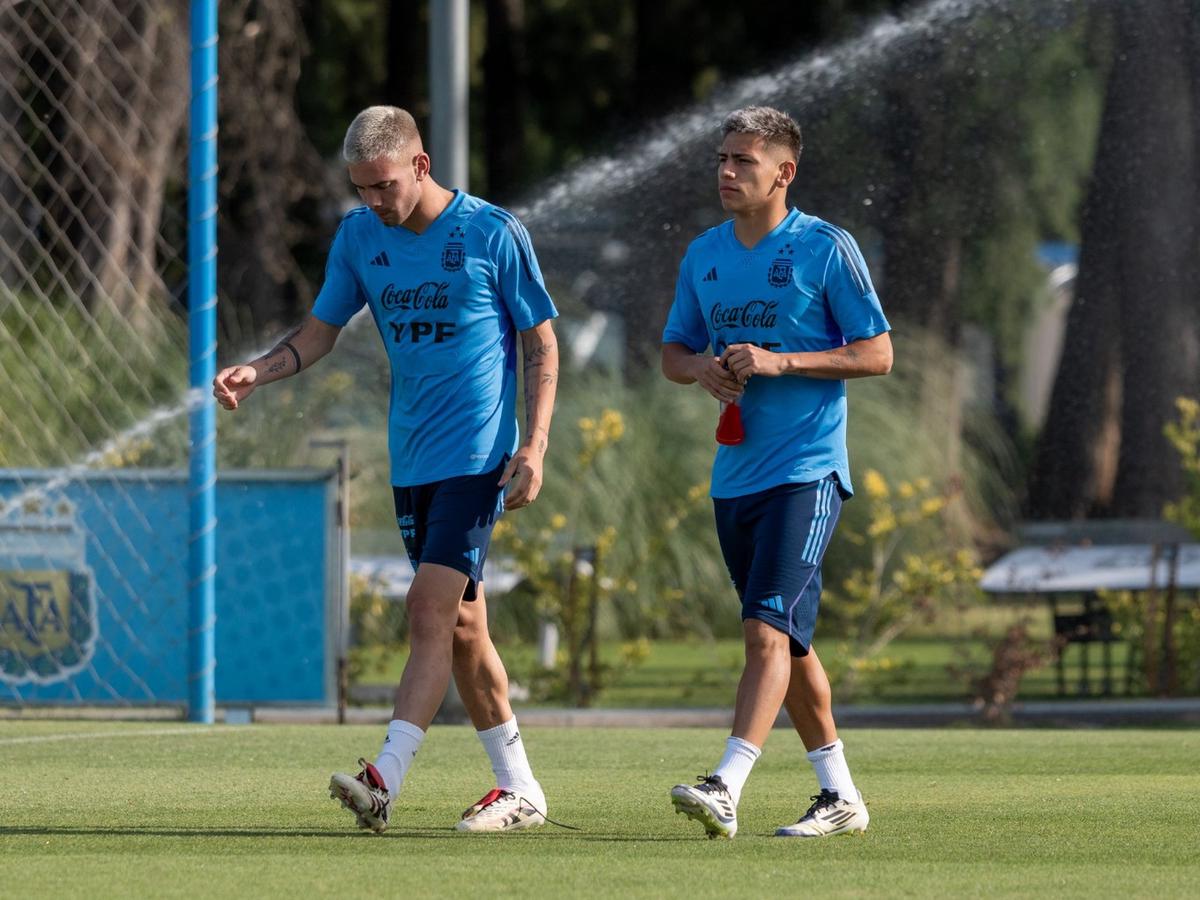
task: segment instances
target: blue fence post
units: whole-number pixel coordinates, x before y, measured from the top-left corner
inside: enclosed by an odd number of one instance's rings
[[[188,624],[189,721],[212,724],[215,713],[215,501],[216,465],[215,404],[209,387],[215,374],[216,332],[217,99],[217,0],[192,0],[190,24],[191,44],[191,85],[188,200],[190,445]]]

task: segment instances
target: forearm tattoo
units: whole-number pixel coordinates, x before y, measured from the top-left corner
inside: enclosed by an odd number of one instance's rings
[[[300,371],[302,367],[302,363],[300,355],[294,345],[289,341],[284,341],[280,346],[290,351],[294,359],[296,372]]]
[[[291,342],[291,338],[295,337],[301,329],[297,327],[290,332],[264,357],[269,360],[284,351],[289,353],[294,363],[294,368],[292,374],[298,373],[302,368],[302,362],[299,352]],[[273,374],[286,372],[287,366],[287,357],[285,356],[272,362],[267,366],[266,371]]]
[[[535,426],[539,402],[545,391],[554,392],[558,371],[557,367],[556,346],[555,342],[544,342],[531,347],[529,343],[523,344],[524,358],[524,394],[526,410],[526,433],[532,438],[535,432],[539,432],[536,445],[540,453],[546,450],[546,429],[541,426]]]

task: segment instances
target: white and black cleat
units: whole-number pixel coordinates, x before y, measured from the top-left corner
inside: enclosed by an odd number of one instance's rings
[[[781,837],[821,837],[847,833],[864,832],[869,824],[869,816],[866,805],[861,796],[854,802],[841,799],[836,791],[822,789],[819,794],[810,798],[814,802],[796,823],[779,828],[775,834]]]
[[[672,802],[677,812],[701,823],[710,839],[735,837],[737,830],[736,806],[726,785],[720,776],[698,776],[698,785],[679,784],[672,788],[670,794]]]

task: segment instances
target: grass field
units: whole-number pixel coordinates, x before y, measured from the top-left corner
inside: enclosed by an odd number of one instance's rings
[[[601,660],[613,667],[611,677],[594,705],[603,708],[732,707],[744,659],[741,640],[728,639],[711,641],[651,641],[645,658],[634,665],[623,662],[621,642],[604,642],[601,646]],[[983,640],[920,637],[897,640],[884,653],[896,665],[876,679],[865,679],[856,703],[891,703],[960,702],[969,699],[967,680],[952,675],[950,666],[962,667],[966,661],[985,671],[990,657]],[[1056,670],[1049,663],[1027,673],[1021,684],[1020,700],[1058,699]],[[376,656],[361,682],[396,685],[407,658],[406,648]],[[528,644],[504,644],[499,650],[513,679],[523,683],[536,664],[536,649]],[[1065,673],[1068,696],[1076,697],[1080,679],[1080,648],[1074,645],[1067,653]],[[1120,643],[1113,648],[1113,690],[1117,696],[1124,696],[1127,645]],[[1100,649],[1091,647],[1089,678],[1092,692],[1099,693],[1101,686]],[[833,660],[837,651],[836,643],[825,648],[823,658]]]
[[[709,730],[531,730],[526,739],[556,819],[582,827],[580,833],[548,827],[514,835],[462,836],[449,828],[462,809],[492,784],[486,758],[469,728],[439,727],[431,731],[386,835],[359,834],[325,791],[329,772],[375,752],[382,732],[374,727],[294,726],[196,727],[173,723],[0,722],[0,897],[460,897],[481,894],[514,897],[962,897],[966,896],[1183,897],[1200,893],[1200,731],[853,731],[845,734],[849,758],[869,802],[873,820],[867,835],[808,841],[770,838],[774,826],[794,820],[811,792],[811,773],[793,734],[777,731],[744,791],[738,837],[730,842],[707,841],[696,824],[672,814],[666,791],[714,764],[725,734]]]

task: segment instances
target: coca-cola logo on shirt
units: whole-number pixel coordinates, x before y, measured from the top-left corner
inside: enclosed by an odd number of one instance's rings
[[[448,282],[427,281],[415,287],[399,288],[390,282],[381,293],[380,302],[384,310],[439,310],[448,308]]]
[[[774,301],[753,300],[739,306],[723,306],[719,302],[710,309],[710,323],[713,331],[734,328],[774,328],[776,324],[778,303]]]

